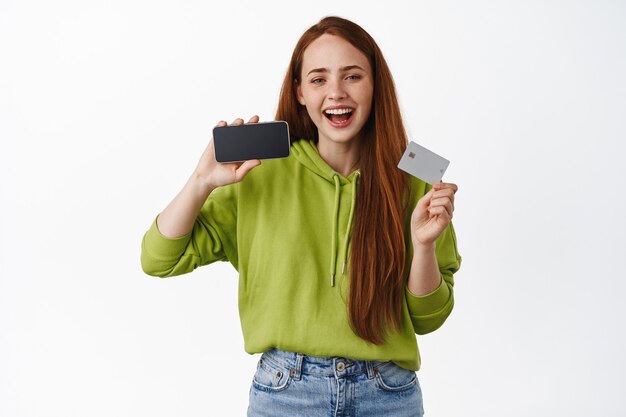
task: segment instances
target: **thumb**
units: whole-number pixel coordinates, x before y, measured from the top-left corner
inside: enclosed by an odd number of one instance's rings
[[[258,166],[261,164],[261,161],[257,159],[258,160],[248,160],[242,163],[240,167],[237,168],[236,172],[236,176],[238,181],[242,180],[249,171]]]
[[[435,188],[433,187],[425,194],[420,198],[417,204],[417,206],[423,209],[424,209],[429,205],[433,195],[435,191]]]

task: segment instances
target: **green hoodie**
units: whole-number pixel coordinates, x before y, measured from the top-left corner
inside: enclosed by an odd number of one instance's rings
[[[143,270],[148,274],[161,277],[180,275],[216,261],[229,261],[239,273],[238,301],[246,353],[261,353],[273,347],[314,356],[339,356],[359,360],[390,360],[405,368],[417,371],[421,365],[415,334],[431,333],[441,326],[453,308],[453,274],[459,269],[461,261],[451,223],[436,241],[436,255],[443,280],[438,289],[424,296],[414,296],[406,287],[403,303],[403,322],[399,332],[390,332],[384,345],[374,345],[357,336],[350,327],[346,304],[348,294],[350,239],[354,219],[357,183],[361,171],[356,170],[347,178],[334,171],[320,156],[313,141],[301,139],[292,143],[290,156],[282,159],[267,160],[247,174],[243,181],[215,189],[204,204],[191,232],[185,236],[174,239],[163,236],[157,228],[155,220],[143,238],[141,259]],[[411,204],[405,220],[405,244],[407,248],[406,281],[413,253],[410,235],[410,215],[419,198],[429,190],[431,186],[411,176]]]

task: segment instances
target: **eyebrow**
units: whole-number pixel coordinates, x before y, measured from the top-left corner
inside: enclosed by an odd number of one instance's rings
[[[349,70],[357,69],[361,70],[365,72],[365,70],[361,67],[357,65],[351,65],[340,68],[340,72],[351,71]],[[307,76],[314,72],[317,73],[326,73],[330,71],[326,68],[316,68],[314,69],[313,69],[307,73]]]

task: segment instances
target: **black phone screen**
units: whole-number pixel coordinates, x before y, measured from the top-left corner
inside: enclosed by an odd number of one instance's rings
[[[269,122],[255,123],[232,126],[214,127],[213,134],[216,161],[221,162],[236,162],[254,159],[271,159],[288,157],[290,153],[290,144],[288,124],[284,121],[273,121]]]

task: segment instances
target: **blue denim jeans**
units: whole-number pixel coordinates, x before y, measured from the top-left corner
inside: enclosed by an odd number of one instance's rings
[[[416,372],[403,368],[390,361],[385,362],[356,360],[340,357],[316,357],[274,348],[262,354],[258,362],[249,395],[248,417],[281,417],[285,416],[330,417],[423,417],[422,395]]]

